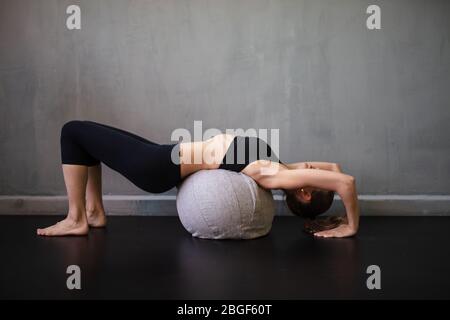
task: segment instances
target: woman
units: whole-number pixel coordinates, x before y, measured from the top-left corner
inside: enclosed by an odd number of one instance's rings
[[[241,172],[252,178],[263,188],[283,190],[286,194],[287,205],[294,214],[310,219],[306,226],[308,231],[319,237],[348,237],[356,234],[359,224],[359,209],[354,177],[341,172],[338,164],[319,162],[284,164],[274,154],[269,146],[257,138],[220,134],[204,141],[160,145],[120,129],[89,121],[69,121],[61,129],[61,153],[63,173],[69,201],[69,210],[66,219],[50,227],[37,230],[37,234],[44,236],[87,235],[89,227],[102,227],[107,224],[102,200],[101,179],[101,162],[122,174],[141,189],[153,193],[165,192],[178,184],[187,176],[199,170],[222,169]],[[322,224],[310,220],[329,209],[332,203],[334,192],[338,193],[344,204],[347,214],[345,219],[331,219]],[[206,160],[205,149],[213,152],[215,161]],[[256,154],[249,148],[256,141],[258,147]],[[191,161],[197,154],[201,155],[201,161]],[[267,152],[261,152],[265,146]],[[175,162],[172,155],[176,155]]]

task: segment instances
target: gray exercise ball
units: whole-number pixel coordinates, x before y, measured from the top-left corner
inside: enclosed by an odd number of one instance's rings
[[[263,236],[270,232],[275,211],[275,206],[272,193],[268,190],[262,188],[251,178],[244,174],[218,169],[216,170],[201,170],[187,177],[178,188],[176,204],[179,217],[185,229],[195,237],[207,239],[251,239]]]

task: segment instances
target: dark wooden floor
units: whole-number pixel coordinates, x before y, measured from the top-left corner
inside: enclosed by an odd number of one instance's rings
[[[235,241],[212,241],[192,238],[183,228],[176,217],[110,217],[108,229],[91,231],[88,237],[42,238],[35,235],[35,229],[57,221],[61,217],[0,216],[0,255],[0,298],[54,299],[101,298],[138,299],[332,299],[450,298],[450,217],[372,218],[364,217],[357,237],[349,239],[314,239],[301,232],[301,220],[294,217],[276,217],[271,234],[257,240]],[[81,266],[82,289],[69,291],[66,286],[66,267],[73,264]],[[370,265],[379,265],[381,269],[381,290],[368,290],[366,286],[366,268]]]

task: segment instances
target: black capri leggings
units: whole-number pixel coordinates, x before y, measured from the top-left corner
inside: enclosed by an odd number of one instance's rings
[[[102,162],[112,169],[120,173],[138,187],[148,192],[155,193],[165,192],[178,184],[181,180],[179,158],[177,159],[178,164],[173,162],[171,157],[173,148],[177,148],[175,155],[179,156],[179,144],[158,144],[126,131],[91,121],[81,121],[75,120],[66,123],[61,129],[61,155],[62,163],[89,166],[98,165]]]

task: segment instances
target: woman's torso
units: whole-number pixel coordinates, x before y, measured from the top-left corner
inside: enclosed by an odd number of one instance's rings
[[[233,144],[235,152],[237,149],[236,144],[246,141],[248,148],[249,139],[259,139],[257,138],[236,136],[229,134],[219,134],[207,140],[203,141],[190,142],[180,143],[180,170],[182,179],[195,172],[201,170],[208,170],[221,168],[234,171],[241,171],[245,173],[251,169],[257,163],[273,161],[278,163],[281,163],[276,156],[266,160],[257,160],[262,153],[259,151],[257,156],[249,155],[246,149],[247,154],[244,161],[239,165],[234,164],[226,165],[225,162],[236,160],[236,157],[231,157],[235,154],[242,154],[238,151],[235,153],[229,151],[231,145]],[[269,145],[263,144],[268,146],[269,153],[272,152]]]

